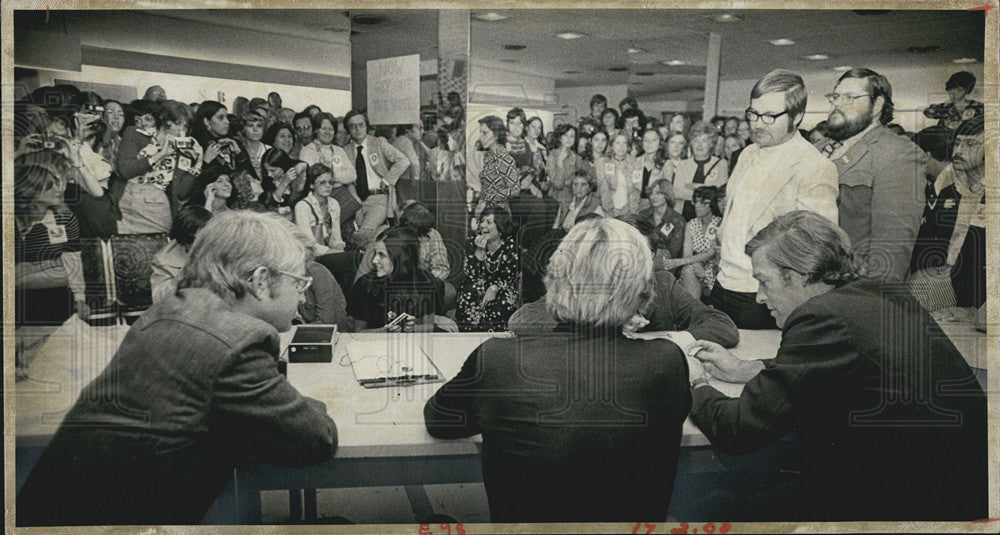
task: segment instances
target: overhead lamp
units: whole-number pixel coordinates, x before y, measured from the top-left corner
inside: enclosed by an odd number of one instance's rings
[[[490,22],[496,22],[510,18],[509,15],[504,15],[499,13],[493,12],[488,12],[484,13],[479,13],[472,16],[479,20]]]
[[[976,63],[979,61],[973,58],[959,58],[957,59],[952,60],[953,63],[963,64],[970,63]]]
[[[784,38],[779,38],[781,39],[769,40],[772,45],[777,46],[788,46],[793,45],[796,43],[790,39]]]
[[[665,65],[672,66],[677,66],[686,65],[687,63],[683,61],[679,60],[672,60],[668,61],[665,61],[661,62]]]
[[[556,37],[566,40],[572,40],[581,38],[586,37],[584,34],[576,32],[569,31],[567,32],[556,33]]]
[[[830,67],[831,70],[839,72],[843,72],[851,70],[854,67],[850,66],[837,66],[833,67]]]
[[[826,60],[829,59],[829,56],[824,54],[814,54],[812,55],[804,56],[804,59],[816,61]]]
[[[742,18],[736,15],[729,13],[721,13],[717,14],[708,15],[705,17],[716,22],[724,23],[728,23],[735,22],[742,20]]]
[[[629,54],[644,53],[648,52],[647,50],[642,48],[636,47],[630,47],[629,46],[628,51]]]

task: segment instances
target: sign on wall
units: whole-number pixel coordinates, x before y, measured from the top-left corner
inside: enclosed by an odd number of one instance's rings
[[[372,125],[384,125],[416,123],[420,121],[420,96],[419,92],[420,64],[420,55],[411,55],[367,61],[367,108],[369,120]]]

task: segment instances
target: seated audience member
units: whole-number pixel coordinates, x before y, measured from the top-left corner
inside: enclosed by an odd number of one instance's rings
[[[935,184],[935,189],[939,191],[938,202],[947,203],[950,198],[955,204],[953,229],[949,238],[947,252],[943,271],[950,273],[958,307],[980,307],[986,301],[986,230],[987,212],[985,195],[986,185],[984,116],[977,116],[961,123],[957,126],[951,165],[942,172]],[[995,187],[995,177],[990,183]]]
[[[435,323],[435,316],[444,314],[444,283],[422,268],[419,259],[419,242],[408,228],[397,227],[385,230],[373,243],[372,271],[359,278],[355,283],[348,298],[347,311],[355,320],[355,326],[358,331],[406,332],[433,331]],[[404,313],[413,317],[406,320],[392,321]]]
[[[519,247],[515,240],[516,229],[509,211],[499,206],[491,206],[484,210],[476,234],[471,238],[463,267],[464,280],[458,290],[456,320],[462,331],[497,331],[505,329],[510,316],[520,303],[519,287],[520,277]]]
[[[728,172],[727,163],[712,155],[712,150],[718,137],[718,131],[709,123],[699,122],[692,125],[690,133],[690,143],[692,158],[682,161],[678,164],[674,174],[674,183],[675,209],[683,215],[685,220],[689,220],[695,217],[692,199],[693,191],[699,187],[707,185],[718,186],[726,183],[728,179]]]
[[[353,158],[349,157],[345,149],[335,143],[339,122],[331,113],[319,112],[312,117],[312,131],[315,136],[311,143],[304,146],[300,152],[300,159],[310,165],[323,164],[332,171],[335,184],[332,196],[339,202],[341,210],[341,221],[346,222],[355,217],[362,206],[362,200],[356,187],[357,179],[356,165],[352,165]]]
[[[670,168],[665,167],[666,155],[662,149],[663,139],[658,129],[648,127],[641,137],[641,144],[642,152],[639,156],[637,161],[641,166],[642,179],[640,186],[640,210],[645,210],[650,207],[649,190],[650,185],[664,179],[669,183],[672,177]]]
[[[346,299],[342,289],[333,275],[324,265],[311,260],[307,265],[307,273],[312,282],[304,293],[305,300],[298,307],[298,314],[304,323],[313,324],[337,325],[340,332],[354,332],[354,320],[346,312]]]
[[[598,191],[602,201],[602,208],[607,216],[629,221],[633,220],[639,210],[640,203],[641,165],[631,154],[631,138],[622,131],[617,131],[610,136],[609,157],[594,161],[598,185]]]
[[[308,165],[304,162],[292,159],[283,149],[275,147],[267,151],[262,158],[262,193],[259,200],[265,207],[291,219],[293,206],[297,201],[308,194],[304,184]]]
[[[961,122],[984,114],[984,104],[969,98],[976,84],[976,78],[971,72],[961,71],[951,75],[945,85],[946,92],[948,93],[949,101],[944,103],[933,104],[923,111],[924,116],[933,119],[938,119],[938,125],[954,130]]]
[[[914,272],[925,268],[941,266],[947,254],[948,244],[955,224],[958,201],[954,197],[946,194],[954,191],[946,189],[948,185],[942,181],[938,190],[938,178],[951,163],[952,143],[954,139],[954,131],[936,125],[924,129],[914,135],[914,141],[928,157],[925,179],[925,205],[911,260],[910,270]],[[942,192],[946,192],[945,197],[938,199]]]
[[[517,163],[507,148],[507,130],[500,118],[492,115],[479,119],[479,145],[482,149],[480,172],[476,177],[481,189],[480,197],[474,212],[474,217],[479,218],[484,209],[487,205],[506,204],[508,199],[516,195],[519,191],[519,182],[520,176]]]
[[[492,522],[629,521],[666,518],[676,472],[683,424],[689,408],[688,374],[684,356],[676,346],[663,340],[630,340],[619,334],[621,329],[653,296],[653,260],[644,236],[624,222],[602,217],[573,227],[551,260],[546,279],[548,309],[561,322],[557,333],[490,339],[473,351],[456,377],[441,387],[423,408],[428,433],[440,439],[483,435],[483,474]]]
[[[339,202],[330,196],[333,190],[334,182],[333,175],[330,169],[321,163],[310,166],[307,172],[303,191],[308,193],[304,198],[296,203],[294,210],[294,219],[297,226],[306,234],[313,237],[316,245],[315,251],[318,255],[344,251],[345,243],[341,236]]]
[[[46,149],[20,158],[15,164],[14,201],[15,253],[15,327],[45,324],[61,324],[75,312],[82,319],[86,320],[89,316],[80,250],[79,226],[76,217],[64,205],[66,159],[62,155]]]
[[[259,181],[261,177],[261,163],[263,156],[271,147],[262,141],[267,124],[266,115],[262,115],[257,112],[251,112],[240,118],[238,142],[241,143],[249,159],[249,164],[254,173],[256,179]]]
[[[207,172],[203,172],[200,176],[200,184],[206,185],[191,196],[189,204],[202,207],[214,214],[231,209],[235,201],[232,182],[229,175],[217,167]]]
[[[597,191],[596,177],[586,169],[578,169],[574,172],[568,188],[572,196],[567,203],[561,205],[553,229],[563,229],[566,233],[576,224],[577,220],[588,214],[594,213],[603,216],[604,214]]]
[[[396,183],[401,175],[410,165],[410,160],[383,137],[369,135],[369,122],[366,113],[359,110],[351,110],[345,115],[344,122],[352,140],[345,148],[356,172],[355,188],[357,197],[363,205],[363,212],[357,224],[359,228],[374,229],[383,224],[397,205]]]
[[[695,357],[705,365],[692,362],[692,419],[717,448],[734,454],[758,450],[797,429],[802,468],[801,519],[806,521],[969,520],[987,517],[987,400],[962,356],[936,324],[904,288],[875,279],[857,280],[848,235],[825,217],[806,211],[794,211],[777,217],[745,245],[760,285],[758,300],[767,305],[783,332],[776,359],[742,361],[711,342],[695,342]],[[706,371],[720,380],[746,383],[739,398],[732,398],[708,385]],[[963,385],[954,389],[939,388],[944,384]]]
[[[203,207],[195,205],[190,205],[181,209],[174,220],[170,235],[170,241],[154,256],[151,264],[152,270],[150,277],[153,303],[155,303],[174,293],[176,289],[176,281],[189,257],[190,249],[195,239],[197,233],[209,220],[214,214]]]
[[[293,157],[300,159],[299,151],[314,140],[314,134],[312,124],[312,118],[307,112],[301,112],[296,114],[292,122],[295,132],[295,147],[290,154]]]
[[[424,133],[423,123],[417,123],[401,125],[396,128],[396,137],[392,144],[406,156],[410,163],[406,170],[400,175],[400,179],[417,180],[432,180],[434,176],[434,163],[430,157],[430,150],[422,141]]]
[[[672,209],[672,185],[666,179],[659,179],[648,186],[648,195],[651,206],[638,214],[636,225],[647,238],[655,254],[654,259],[654,264],[657,269],[673,270],[675,266],[668,266],[664,263],[672,259],[677,259],[682,255],[686,232],[684,218]]]
[[[811,210],[837,222],[837,167],[796,132],[806,110],[807,92],[801,77],[790,71],[779,69],[768,73],[753,86],[745,118],[750,122],[753,143],[745,148],[727,186],[728,190],[723,222],[719,228],[720,256],[717,277],[711,292],[710,305],[730,316],[740,329],[774,329],[774,321],[765,307],[756,302],[757,282],[753,277],[750,259],[744,252],[745,245],[754,234],[781,214],[798,209]]]
[[[290,122],[277,122],[269,127],[262,138],[262,142],[266,145],[283,150],[287,154],[294,159],[298,159],[292,156],[296,146],[295,139],[295,132]]]
[[[722,221],[722,214],[719,209],[718,189],[712,186],[704,186],[695,190],[693,198],[697,216],[688,222],[685,230],[682,256],[666,264],[671,270],[681,266],[680,280],[685,289],[695,298],[707,300],[715,281],[719,249],[718,229]]]
[[[420,267],[442,281],[448,280],[451,271],[448,253],[441,235],[434,226],[434,216],[424,204],[412,200],[401,203],[399,210],[399,225],[407,228],[418,238],[420,245],[419,251]]]
[[[302,397],[277,370],[279,331],[288,331],[309,280],[305,275],[308,254],[304,239],[292,224],[274,215],[231,211],[212,218],[198,234],[178,281],[178,290],[149,308],[129,330],[105,371],[85,388],[35,465],[17,498],[18,525],[93,525],[198,524],[240,463],[247,455],[278,465],[306,466],[331,459],[337,444],[336,428],[323,403]],[[114,385],[115,396],[107,396],[108,385]]]
[[[240,145],[230,134],[230,128],[236,126],[237,121],[232,121],[226,107],[217,101],[204,101],[199,106],[194,118],[191,128],[191,134],[204,151],[204,158],[202,172],[216,167],[234,176],[240,171],[252,169],[249,158]]]
[[[148,135],[141,129],[126,129],[120,149],[118,166],[122,179],[127,181],[119,204],[123,218],[118,222],[118,232],[122,234],[168,233],[172,225],[172,216],[188,199],[194,187],[196,177],[201,171],[205,154],[197,142],[188,136],[188,126],[192,119],[188,105],[175,101],[165,101],[155,114],[156,131]]]

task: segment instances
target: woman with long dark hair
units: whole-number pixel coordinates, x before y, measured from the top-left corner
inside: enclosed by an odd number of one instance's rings
[[[422,268],[419,258],[419,241],[408,228],[396,227],[385,230],[373,244],[372,270],[359,278],[352,287],[348,301],[347,311],[355,320],[356,331],[370,330],[392,332],[407,332],[430,331],[434,329],[435,316],[444,314],[444,283]],[[412,316],[412,320],[392,321],[403,313]]]
[[[309,164],[291,158],[285,150],[277,147],[273,147],[265,152],[262,158],[261,168],[262,178],[261,183],[263,191],[259,200],[265,207],[291,219],[291,212],[296,202],[308,194],[305,186],[306,172]]]
[[[204,101],[198,107],[191,125],[191,135],[204,150],[203,170],[208,168],[217,166],[231,172],[251,168],[248,156],[236,141],[229,136],[231,123],[227,108],[222,104],[216,101]]]
[[[569,124],[562,124],[555,129],[553,150],[550,154],[547,165],[547,177],[550,184],[549,194],[563,206],[573,199],[571,184],[577,170],[588,167],[582,158],[573,151],[577,131],[576,127]]]
[[[509,211],[499,206],[491,206],[483,211],[476,235],[471,240],[463,268],[465,278],[458,292],[458,304],[456,320],[461,330],[470,331],[496,331],[505,330],[507,321],[520,304],[519,249],[515,239],[515,226]]]

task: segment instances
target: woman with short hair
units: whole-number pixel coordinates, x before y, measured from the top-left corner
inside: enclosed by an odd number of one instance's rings
[[[594,213],[604,216],[600,198],[597,192],[597,184],[596,177],[586,169],[578,169],[574,171],[569,189],[572,196],[570,200],[560,206],[553,229],[562,229],[568,232],[576,223],[580,219],[589,214]]]
[[[674,174],[674,181],[675,209],[683,215],[686,221],[695,217],[694,206],[691,201],[693,191],[699,187],[708,185],[719,186],[726,183],[728,179],[727,163],[712,154],[719,136],[718,130],[710,123],[700,121],[692,125],[690,132],[690,143],[692,158],[682,161],[678,164]]]
[[[475,235],[471,237],[463,267],[464,279],[458,291],[458,300],[456,319],[460,329],[466,331],[501,331],[506,329],[507,320],[520,304],[520,294],[519,249],[516,243],[514,222],[508,210],[500,206],[490,206],[484,210]]]
[[[639,188],[642,177],[640,166],[630,153],[632,148],[630,135],[620,130],[612,134],[610,141],[610,152],[609,157],[595,160],[596,173],[603,210],[608,217],[613,217],[625,220],[632,220],[639,210],[640,202],[640,195]]]
[[[480,199],[474,212],[474,217],[478,218],[488,205],[507,204],[508,199],[518,194],[520,190],[519,183],[520,177],[517,164],[514,158],[508,151],[507,130],[500,118],[492,115],[479,119],[480,131],[479,143],[485,152],[482,157],[482,170],[479,175],[481,187]]]
[[[433,437],[446,439],[483,435],[482,465],[492,522],[556,522],[633,521],[637,518],[666,518],[675,480],[683,427],[691,402],[688,367],[681,348],[664,340],[637,340],[624,337],[622,327],[649,306],[654,294],[653,259],[645,238],[628,224],[604,217],[582,222],[569,231],[548,263],[545,279],[547,309],[560,323],[555,332],[487,340],[470,355],[455,378],[442,386],[423,408],[426,428]]]
[[[308,235],[313,237],[316,244],[315,253],[321,255],[333,252],[342,252],[346,245],[341,236],[340,221],[340,206],[336,199],[331,198],[334,182],[332,171],[322,163],[310,166],[306,174],[304,190],[308,194],[294,206],[294,219],[297,226]]]
[[[309,193],[305,186],[305,180],[308,164],[291,158],[285,150],[274,146],[263,155],[261,165],[262,178],[261,183],[263,192],[260,196],[259,201],[263,206],[288,218],[292,218],[292,209],[297,201]]]
[[[683,287],[694,297],[698,299],[706,298],[714,285],[717,269],[719,245],[718,229],[723,219],[718,204],[720,189],[712,186],[704,186],[695,190],[693,195],[696,217],[687,222],[683,243],[683,256],[667,262],[668,269],[681,268],[679,279]]]
[[[649,185],[647,189],[650,207],[640,212],[637,217],[637,227],[647,236],[651,248],[657,253],[655,258],[658,268],[663,267],[664,260],[679,258],[682,254],[686,231],[684,218],[672,208],[673,201],[672,186],[668,180],[660,179]]]

